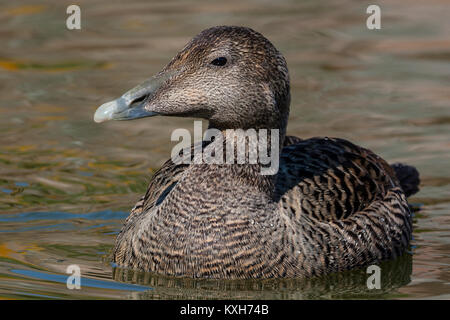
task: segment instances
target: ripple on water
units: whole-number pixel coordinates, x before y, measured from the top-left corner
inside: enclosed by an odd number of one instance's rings
[[[82,37],[63,28],[66,3],[44,0],[42,5],[7,4],[2,19],[0,66],[0,298],[42,299],[65,298],[221,298],[290,299],[315,298],[449,298],[450,235],[450,166],[449,65],[448,19],[444,1],[423,2],[420,6],[394,2],[383,4],[387,26],[375,32],[366,29],[364,24],[365,6],[354,1],[288,2],[268,2],[255,5],[245,1],[179,3],[163,2],[157,4],[131,0],[126,5],[100,0],[83,4],[91,22]],[[218,281],[170,278],[125,270],[109,264],[109,253],[128,211],[145,191],[150,175],[169,157],[172,146],[169,136],[176,127],[192,128],[192,120],[171,118],[145,119],[131,123],[93,124],[92,117],[97,105],[117,96],[161,69],[189,38],[213,24],[249,25],[266,35],[285,55],[290,69],[292,100],[288,133],[304,137],[319,136],[342,137],[369,148],[387,160],[405,162],[418,168],[422,177],[421,191],[410,200],[415,206],[412,254],[382,265],[383,291],[367,291],[365,269],[309,281],[279,280],[249,281]],[[82,274],[82,293],[65,287],[66,269],[69,264],[79,264]],[[172,13],[177,16],[177,24],[170,18]]]

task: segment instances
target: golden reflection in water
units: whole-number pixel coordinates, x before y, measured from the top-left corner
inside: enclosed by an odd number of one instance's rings
[[[191,298],[198,297],[287,298],[449,298],[450,230],[450,152],[450,92],[450,40],[449,8],[444,1],[421,2],[412,0],[382,2],[382,30],[370,31],[365,28],[365,4],[355,0],[282,1],[270,2],[231,0],[226,2],[196,1],[145,1],[129,0],[126,4],[102,0],[82,3],[82,31],[68,31],[65,26],[67,3],[55,0],[46,0],[36,4],[5,3],[0,18],[2,22],[0,56],[0,298],[7,298]],[[365,274],[353,273],[310,282],[292,281],[233,282],[225,283],[167,279],[148,275],[132,275],[127,271],[112,268],[107,258],[115,237],[128,211],[145,191],[150,176],[171,154],[170,134],[176,128],[192,128],[192,120],[171,118],[145,119],[133,122],[95,124],[91,119],[97,106],[116,97],[160,70],[189,39],[204,28],[220,24],[243,25],[252,27],[267,36],[284,54],[290,68],[292,99],[288,133],[302,137],[321,136],[341,137],[371,149],[390,162],[402,161],[418,167],[422,180],[421,191],[410,200],[420,210],[415,212],[412,266],[410,258],[404,258],[387,266],[386,288],[380,293],[367,292],[361,284]],[[156,289],[145,293],[101,288],[85,288],[80,292],[68,291],[64,284],[12,272],[17,269],[42,271],[51,274],[63,275],[68,264],[78,264],[86,278],[138,283],[143,279]]]

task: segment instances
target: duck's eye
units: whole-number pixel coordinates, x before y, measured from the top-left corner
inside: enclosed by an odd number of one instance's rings
[[[215,59],[210,63],[216,66],[223,66],[227,63],[227,59],[224,57],[219,57]]]

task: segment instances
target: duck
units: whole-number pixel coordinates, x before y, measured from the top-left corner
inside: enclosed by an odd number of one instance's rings
[[[145,195],[134,206],[117,236],[111,255],[112,262],[119,267],[176,277],[228,279],[273,278],[309,278],[363,267],[401,256],[408,250],[412,236],[412,217],[407,197],[417,192],[420,181],[417,168],[401,163],[390,165],[374,152],[341,138],[319,137],[304,139],[286,134],[290,105],[290,81],[286,59],[265,36],[250,28],[238,26],[217,26],[206,29],[193,38],[160,72],[115,100],[103,104],[95,112],[94,121],[99,123],[109,120],[128,120],[157,116],[197,118],[208,121],[208,128],[223,134],[224,139],[212,139],[191,145],[191,150],[204,150],[237,141],[224,133],[228,130],[272,130],[274,139],[266,139],[279,164],[277,170],[268,174],[261,174],[263,163],[209,163],[182,161],[172,156],[152,177]],[[187,147],[176,156],[192,158]]]

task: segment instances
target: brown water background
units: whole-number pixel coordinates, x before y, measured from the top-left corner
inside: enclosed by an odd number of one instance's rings
[[[66,8],[72,1],[42,1],[0,1],[0,200],[0,297],[32,299],[61,298],[251,298],[282,299],[323,298],[450,298],[450,1],[349,1],[326,0],[294,1],[81,1],[75,1],[81,8],[82,30],[66,29]],[[137,121],[95,124],[92,119],[97,106],[118,96],[160,70],[192,37],[207,27],[224,24],[249,26],[262,33],[285,55],[290,69],[292,95],[291,112],[288,133],[302,137],[323,136],[341,137],[371,149],[390,162],[400,161],[416,166],[422,175],[421,191],[409,200],[416,208],[414,215],[414,239],[411,252],[400,259],[382,265],[382,290],[366,289],[367,274],[362,270],[309,281],[279,280],[249,281],[211,281],[168,278],[113,268],[106,257],[127,213],[144,191],[151,175],[171,154],[170,132],[179,126],[193,130],[193,120],[169,118],[142,119]],[[79,264],[82,274],[82,290],[68,290],[65,285],[66,269],[69,264]],[[379,4],[382,14],[382,30],[367,30],[366,25],[368,4]]]

